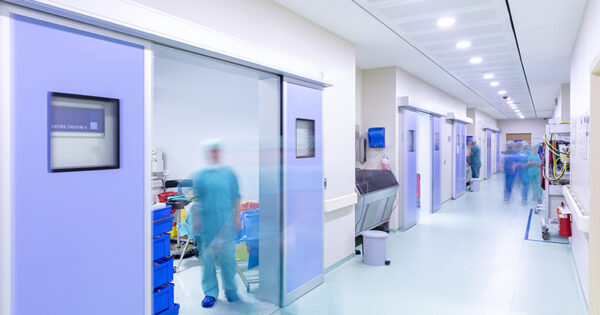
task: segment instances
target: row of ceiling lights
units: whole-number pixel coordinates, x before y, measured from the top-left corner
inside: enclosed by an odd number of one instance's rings
[[[443,28],[451,26],[455,24],[456,20],[452,17],[443,17],[438,20],[437,23],[438,26]],[[514,101],[509,97],[505,96],[503,97],[507,102],[508,106],[516,113],[519,118],[524,119],[523,115],[514,103]],[[471,47],[471,41],[462,40],[464,41],[459,41],[455,46],[460,49],[465,49]],[[472,57],[469,61],[473,64],[479,64],[484,60],[480,57]],[[494,78],[494,73],[485,73],[483,76],[484,79],[488,80]],[[490,84],[491,87],[496,87],[501,84],[497,81],[491,81]],[[505,90],[500,90],[496,92],[500,95],[504,95],[508,92]]]

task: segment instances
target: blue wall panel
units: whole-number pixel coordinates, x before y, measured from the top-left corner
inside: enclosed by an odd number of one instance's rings
[[[112,314],[143,314],[144,308],[144,70],[144,52],[143,47],[20,16],[14,14],[11,19],[13,41],[14,97],[14,198],[16,206],[13,210],[13,295],[16,315],[47,314],[75,315]],[[115,98],[120,100],[120,139],[121,165],[120,169],[61,173],[50,173],[48,162],[48,92],[58,92]]]

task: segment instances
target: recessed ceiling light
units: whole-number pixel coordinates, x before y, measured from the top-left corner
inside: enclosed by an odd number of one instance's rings
[[[511,100],[511,97],[506,97],[506,100]]]
[[[459,41],[456,45],[457,48],[463,49],[467,48],[471,46],[471,42],[469,41]]]
[[[470,62],[474,64],[476,64],[481,63],[483,59],[480,57],[474,57],[470,59]]]
[[[514,101],[510,100],[508,100],[507,103],[510,104],[514,104]]]
[[[455,23],[455,19],[451,17],[445,17],[437,20],[437,25],[440,27],[448,27],[454,24]]]
[[[497,92],[499,95],[503,95],[507,93],[506,92],[505,90],[501,90]]]
[[[494,87],[499,85],[499,82],[497,81],[492,81],[491,83],[490,81],[490,86]]]
[[[484,79],[490,79],[494,78],[494,74],[491,73],[487,73],[483,75]]]

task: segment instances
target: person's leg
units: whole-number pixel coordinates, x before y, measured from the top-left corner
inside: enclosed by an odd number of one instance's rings
[[[206,296],[210,296],[216,298],[218,297],[219,293],[218,281],[217,280],[215,264],[215,251],[214,244],[212,244],[205,248],[202,253],[202,274],[202,288]]]
[[[521,187],[521,192],[522,200],[526,202],[527,201],[528,191],[529,190],[528,175],[523,173],[521,175],[520,173]]]
[[[515,177],[515,173],[510,172],[506,172],[505,175],[505,184],[504,199],[508,201],[510,199],[512,191],[512,189]]]
[[[234,294],[237,290],[237,286],[235,278],[236,272],[235,245],[234,241],[224,241],[219,253],[219,263],[221,270],[221,275],[222,283],[223,287],[226,292],[228,300],[233,301],[237,300],[237,294]],[[232,297],[232,291],[234,295]]]
[[[479,167],[475,166],[476,165],[471,165],[472,174],[472,178],[479,178]]]

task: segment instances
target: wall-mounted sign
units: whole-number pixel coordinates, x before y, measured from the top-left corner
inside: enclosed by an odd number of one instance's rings
[[[60,172],[94,170],[119,168],[119,99],[52,92],[49,97],[49,117],[48,121],[49,149],[49,171],[54,172]]]
[[[50,125],[51,131],[78,132],[83,132],[104,133],[105,129],[105,121],[104,123],[105,113],[104,108],[91,108],[67,106],[52,106],[52,120]]]

